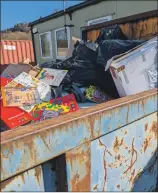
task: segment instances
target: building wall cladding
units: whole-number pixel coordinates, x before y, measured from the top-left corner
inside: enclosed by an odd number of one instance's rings
[[[89,6],[76,11],[72,13],[72,19],[71,21],[68,15],[66,15],[66,24],[72,24],[75,26],[70,28],[70,38],[73,36],[79,38],[80,38],[81,34],[80,27],[87,25],[87,21],[101,17],[112,15],[112,19],[116,19],[132,15],[149,11],[154,10],[157,6],[157,1],[144,1],[141,0],[137,1],[105,1],[98,3],[99,4]],[[64,16],[63,16],[56,18],[45,21],[45,22],[34,25],[33,27],[38,29],[38,33],[34,34],[35,48],[35,52],[38,64],[48,61],[52,60],[52,58],[46,59],[41,58],[39,34],[42,33],[46,32],[51,31],[52,45],[53,59],[57,58],[56,57],[55,44],[55,39],[54,30],[55,30],[64,26]]]
[[[34,57],[33,46],[32,41],[26,40],[1,40],[1,46],[0,44],[1,54],[1,62],[0,64],[3,65],[13,63],[18,64],[16,63],[21,63],[24,59],[28,58],[32,61],[30,62],[34,62]]]

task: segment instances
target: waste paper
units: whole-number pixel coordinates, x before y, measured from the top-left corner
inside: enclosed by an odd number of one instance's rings
[[[1,71],[1,93],[0,104],[2,112],[0,116],[3,124],[1,131],[5,131],[7,129],[14,129],[25,125],[39,122],[47,119],[51,119],[69,113],[75,112],[81,109],[89,108],[101,103],[108,102],[108,101],[154,88],[158,87],[157,78],[157,39],[156,37],[148,41],[140,40],[129,40],[124,34],[118,25],[114,25],[114,26],[103,28],[95,42],[84,42],[77,39],[75,44],[74,39],[71,45],[71,49],[69,49],[65,60],[60,60],[58,59],[43,63],[39,65],[31,65],[26,58],[22,64],[9,64]]]

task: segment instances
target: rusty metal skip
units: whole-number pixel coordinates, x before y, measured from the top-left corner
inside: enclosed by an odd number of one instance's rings
[[[43,121],[37,124],[29,125],[15,129],[14,132],[8,131],[1,133],[1,191],[47,191],[51,192],[62,191],[154,191],[156,187],[158,172],[157,145],[158,139],[157,116],[157,88],[144,92],[114,100],[93,107],[52,119]]]
[[[87,109],[81,110],[75,113],[71,113],[63,116],[59,119],[47,120],[38,124],[16,129],[13,131],[7,131],[1,134],[1,191],[94,191],[150,191],[156,189],[157,165],[157,159],[156,155],[157,147],[157,89],[156,89],[112,101]]]

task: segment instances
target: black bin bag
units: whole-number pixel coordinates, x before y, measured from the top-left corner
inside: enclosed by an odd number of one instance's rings
[[[116,39],[121,40],[126,40],[128,39],[126,35],[121,31],[123,30],[119,27],[120,26],[116,24],[116,25],[109,26],[104,28],[102,28],[96,41],[99,43],[99,42],[103,40],[107,40],[114,39],[112,40]]]
[[[74,49],[71,57],[65,60],[55,60],[48,62],[46,62],[40,65],[41,68],[51,68],[55,69],[68,70],[68,72],[62,82],[63,85],[66,85],[74,83],[73,82],[82,84],[85,86],[93,84],[97,83],[96,82],[96,73],[95,66],[97,58],[97,54],[95,44],[92,42],[85,42],[87,43],[77,41],[75,45],[74,44]]]
[[[43,63],[38,66],[41,68],[56,68],[56,64],[61,62],[63,60],[56,59],[54,60]]]
[[[93,64],[96,63],[97,57],[97,55],[95,43],[91,42],[85,42],[87,43],[77,41],[75,45],[74,46],[75,49],[73,51],[72,56],[74,60],[78,60],[89,61],[93,63]]]
[[[58,62],[57,67],[59,69],[63,69],[68,70],[68,72],[64,79],[62,83],[65,85],[70,84],[73,82],[83,84],[85,86],[96,83],[96,74],[95,67],[90,61],[84,60],[77,60],[69,59],[60,63],[60,65]]]
[[[125,53],[126,52],[145,42],[144,40],[103,40],[105,41],[100,41],[100,43],[98,45],[98,49],[97,64],[102,66],[105,67],[106,67],[107,61],[113,57],[114,56]]]
[[[119,98],[119,95],[116,87],[110,72],[109,69],[106,71],[105,72],[104,67],[98,65],[98,67],[96,69],[96,85],[107,94],[112,97],[116,99],[117,98]]]

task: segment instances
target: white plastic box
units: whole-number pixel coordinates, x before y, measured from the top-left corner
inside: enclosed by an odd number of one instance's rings
[[[120,96],[121,97],[134,94],[151,89],[152,85],[153,85],[152,81],[157,81],[157,47],[158,45],[157,36],[138,47],[129,51],[122,55],[118,56],[115,57],[110,60],[111,64],[110,65],[110,71],[117,89]],[[149,77],[151,74],[151,72],[149,76],[149,70],[151,70],[154,77]]]

